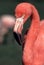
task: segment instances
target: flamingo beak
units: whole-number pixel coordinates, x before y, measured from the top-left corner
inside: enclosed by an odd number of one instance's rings
[[[14,33],[13,31],[14,35],[14,36],[16,40],[19,44],[20,46],[22,43],[23,38],[22,40],[22,34],[21,34],[23,27],[23,23],[24,19],[23,16],[19,18],[16,18],[15,26],[14,27],[14,31],[13,29]]]

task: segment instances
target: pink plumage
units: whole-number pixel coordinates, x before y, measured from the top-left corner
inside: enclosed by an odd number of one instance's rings
[[[15,11],[15,13],[16,17],[20,17],[24,15],[25,15],[24,18],[24,24],[28,18],[28,17],[32,16],[31,21],[31,25],[26,35],[24,48],[23,52],[23,56],[22,57],[24,65],[44,65],[44,21],[42,22],[40,22],[40,18],[37,10],[34,5],[33,5],[29,3],[21,3],[17,5]],[[20,33],[22,31],[17,31],[17,33]],[[18,30],[20,27],[19,25],[19,27]],[[19,22],[19,21],[18,20],[18,22]],[[22,29],[22,28],[21,27],[21,29]],[[15,32],[15,31],[14,30],[14,32]],[[24,35],[24,37],[25,37],[25,36]]]

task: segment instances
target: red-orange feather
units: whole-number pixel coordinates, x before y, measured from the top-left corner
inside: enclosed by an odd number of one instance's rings
[[[32,21],[30,22],[32,22],[29,30],[28,31],[28,32],[25,38],[25,43],[23,53],[23,58],[22,56],[24,64],[25,65],[44,65],[44,24],[40,24],[40,18],[37,10],[32,4],[28,3],[22,3],[18,4],[15,11],[16,17],[19,17],[18,13],[19,14],[20,14],[21,17],[24,13],[25,15],[25,16],[24,20],[25,18],[24,23],[25,23],[29,16],[30,17],[32,14]]]

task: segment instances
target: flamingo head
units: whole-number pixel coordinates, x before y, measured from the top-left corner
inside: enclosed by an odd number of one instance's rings
[[[2,23],[4,27],[10,29],[8,28],[13,28],[15,24],[15,17],[11,15],[2,15],[1,18]]]
[[[22,33],[23,25],[28,18],[28,17],[30,17],[32,11],[31,11],[31,6],[30,6],[31,4],[28,3],[21,3],[17,5],[15,10],[16,22],[15,21],[14,32],[17,37],[16,39],[20,37],[20,39],[19,40],[21,40],[21,33]],[[18,35],[18,34],[20,34]],[[19,36],[20,35],[20,36]]]

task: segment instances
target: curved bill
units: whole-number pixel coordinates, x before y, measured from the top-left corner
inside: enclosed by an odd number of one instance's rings
[[[24,16],[23,16],[19,18],[16,18],[15,26],[14,27],[14,32],[13,33],[15,38],[19,45],[22,45],[23,39],[22,38],[22,34],[21,36],[22,32],[21,34],[23,28],[23,24],[24,18],[23,20]]]

